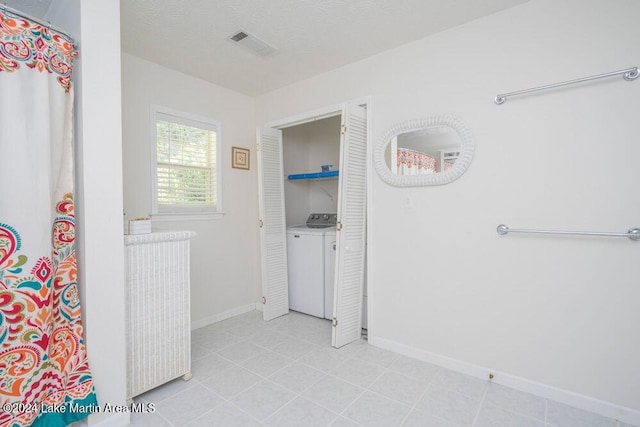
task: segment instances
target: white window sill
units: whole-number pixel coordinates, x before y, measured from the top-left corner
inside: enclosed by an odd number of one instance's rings
[[[202,221],[215,220],[222,219],[226,213],[224,212],[182,212],[180,213],[156,213],[151,215],[152,222],[168,222],[191,221]]]

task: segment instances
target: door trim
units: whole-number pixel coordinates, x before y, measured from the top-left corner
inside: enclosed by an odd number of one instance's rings
[[[366,256],[365,272],[367,291],[367,338],[369,343],[375,345],[375,334],[371,331],[375,331],[375,322],[372,322],[373,304],[374,299],[372,290],[376,288],[373,285],[374,280],[371,274],[371,251],[372,243],[370,239],[372,234],[374,218],[372,210],[372,203],[373,157],[371,124],[372,122],[372,112],[373,104],[371,96],[364,96],[345,101],[339,104],[335,104],[293,115],[280,119],[271,121],[258,127],[268,127],[278,129],[283,129],[294,126],[307,123],[326,118],[341,115],[347,104],[352,103],[366,107],[367,123],[367,153],[366,157],[367,175],[366,226],[366,239],[367,243],[365,252]]]
[[[267,123],[264,127],[269,127],[277,129],[283,129],[327,118],[341,115],[342,112],[345,107],[345,103],[333,105],[299,114]]]

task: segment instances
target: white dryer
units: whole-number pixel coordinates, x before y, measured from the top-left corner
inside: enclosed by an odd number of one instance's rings
[[[305,225],[290,226],[287,230],[287,249],[289,296],[289,306],[292,310],[322,318],[331,318],[333,309],[333,288],[335,257],[335,234],[336,214],[310,214]],[[330,303],[329,312],[327,312],[327,303]],[[331,289],[327,290],[327,284]]]

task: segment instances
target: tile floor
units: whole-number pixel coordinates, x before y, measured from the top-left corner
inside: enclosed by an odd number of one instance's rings
[[[155,404],[156,412],[131,414],[133,426],[316,426],[397,426],[446,427],[463,426],[486,427],[633,427],[624,423],[471,377],[368,345],[365,341],[356,342],[339,349],[330,347],[331,327],[330,322],[294,312],[269,322],[262,321],[261,312],[250,312],[195,331],[192,337],[192,381],[175,380],[136,398],[136,402]]]

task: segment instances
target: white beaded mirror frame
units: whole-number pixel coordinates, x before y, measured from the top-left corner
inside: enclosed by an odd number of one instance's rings
[[[410,120],[398,123],[390,127],[383,135],[375,148],[374,155],[374,166],[381,179],[391,185],[401,187],[428,186],[447,184],[456,180],[468,169],[473,158],[475,148],[471,133],[461,121],[453,117],[447,116],[434,116],[426,118]],[[393,138],[405,133],[427,129],[433,127],[444,127],[450,127],[460,137],[460,153],[453,166],[447,170],[441,172],[418,175],[397,175],[390,170],[385,159],[385,151]]]

